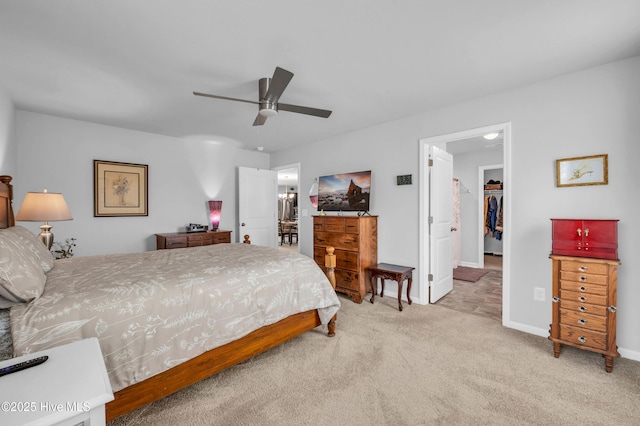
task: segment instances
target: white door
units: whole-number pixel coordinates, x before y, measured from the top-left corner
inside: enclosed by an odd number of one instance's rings
[[[277,232],[277,203],[278,199],[277,186],[277,172],[273,170],[239,167],[239,238],[241,243],[244,239],[244,235],[249,235],[252,244],[276,248]]]
[[[453,179],[453,155],[432,145],[429,148],[429,235],[429,278],[430,284],[429,303],[434,303],[453,289],[452,238],[451,239],[453,199],[452,193]]]

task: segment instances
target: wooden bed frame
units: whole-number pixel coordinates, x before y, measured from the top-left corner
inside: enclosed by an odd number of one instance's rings
[[[274,324],[259,329],[240,339],[214,349],[152,377],[123,389],[114,394],[115,399],[106,404],[106,418],[107,422],[173,393],[229,367],[239,363],[317,327],[321,324],[317,310],[312,310],[290,316]],[[12,193],[11,176],[0,176],[0,229],[15,225],[12,204]],[[328,247],[326,258],[327,275],[335,290],[335,261],[334,248]],[[335,315],[328,324],[328,336],[335,336]],[[249,243],[247,235],[244,242]]]

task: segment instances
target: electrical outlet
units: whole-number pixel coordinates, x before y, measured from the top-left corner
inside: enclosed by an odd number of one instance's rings
[[[546,297],[545,294],[545,290],[544,288],[536,287],[534,289],[534,296],[533,296],[535,301],[545,301]]]

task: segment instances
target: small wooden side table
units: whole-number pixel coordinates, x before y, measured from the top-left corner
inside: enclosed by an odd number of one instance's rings
[[[407,296],[408,304],[411,305],[412,301],[410,297],[410,293],[412,284],[412,271],[416,268],[412,267],[383,263],[367,268],[366,270],[369,275],[372,295],[370,301],[373,305],[374,301],[374,297],[377,292],[377,278],[381,278],[381,290],[380,297],[383,297],[384,293],[385,279],[390,279],[398,282],[398,305],[399,311],[403,310],[401,298],[403,285],[405,278],[408,282],[407,289]]]

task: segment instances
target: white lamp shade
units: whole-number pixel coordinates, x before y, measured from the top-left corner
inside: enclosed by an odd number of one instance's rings
[[[73,219],[62,194],[46,192],[28,192],[20,207],[15,219],[18,221],[36,221],[40,222],[57,221],[71,220]]]

